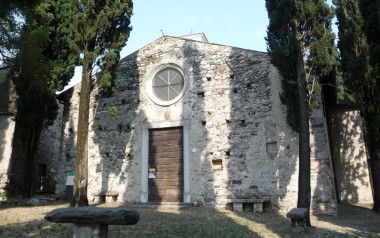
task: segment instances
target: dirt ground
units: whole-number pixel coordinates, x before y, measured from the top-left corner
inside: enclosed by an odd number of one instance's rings
[[[127,229],[120,226],[110,227],[109,237],[153,237],[177,237],[301,237],[380,237],[380,214],[375,213],[367,206],[338,205],[339,216],[311,215],[312,226],[305,229],[300,228],[292,229],[290,225],[290,220],[283,216],[275,213],[264,213],[260,214],[249,212],[236,213],[232,211],[199,207],[189,207],[181,211],[171,208],[155,208],[133,205],[129,205],[140,212],[140,220],[137,225],[131,226]],[[73,224],[52,224],[43,219],[46,213],[56,208],[67,207],[66,203],[58,202],[42,205],[29,205],[13,203],[0,204],[0,237],[72,237],[73,231]],[[122,204],[113,203],[104,206],[123,206]]]

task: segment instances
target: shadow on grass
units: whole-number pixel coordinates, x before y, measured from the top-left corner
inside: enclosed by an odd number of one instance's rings
[[[73,224],[60,224],[52,223],[48,222],[43,219],[39,219],[27,222],[21,222],[10,225],[5,226],[1,225],[0,228],[0,237],[5,237],[9,238],[18,237],[34,237],[38,238],[43,237],[54,238],[73,237]]]
[[[224,209],[215,209],[203,207],[190,207],[178,209],[168,208],[157,208],[136,207],[133,208],[140,212],[140,220],[138,224],[128,227],[123,227],[120,231],[117,226],[113,226],[110,230],[110,237],[207,237],[281,237],[270,229],[266,228],[262,223],[270,223],[268,227],[273,227],[284,226],[285,221],[278,215],[272,213],[262,214],[257,214],[245,212],[240,214]]]
[[[258,215],[251,213],[243,213],[239,216],[235,213],[229,210],[200,207],[169,208],[161,207],[157,208],[131,205],[133,206],[127,206],[140,212],[140,222],[133,226],[109,226],[109,237],[212,237],[280,237],[267,229],[264,229],[263,223],[270,222],[269,227],[277,226],[278,222],[283,223],[278,215],[272,214],[262,214]],[[58,224],[47,222],[43,218],[47,212],[59,207],[64,207],[67,205],[61,204],[60,205],[42,206],[8,206],[6,212],[1,205],[0,216],[4,219],[0,223],[0,237],[71,237],[73,233],[73,224]],[[115,206],[126,207],[119,204],[114,204],[105,204],[99,206]],[[32,217],[24,214],[34,214]]]
[[[241,236],[244,237],[314,237],[380,237],[380,214],[375,213],[371,209],[363,207],[346,205],[339,205],[340,214],[338,217],[326,215],[312,215],[312,227],[307,227],[305,230],[300,227],[292,229],[290,224],[290,220],[281,215],[274,213],[254,213],[250,212],[234,213],[223,213],[228,217],[232,219],[236,224],[243,225],[249,224],[248,226],[249,230],[253,230],[255,232],[250,236]],[[245,223],[240,222],[245,221]]]
[[[339,206],[340,212],[340,217],[318,215],[312,217],[312,226],[303,231],[297,228],[291,231],[290,221],[283,216],[275,213],[253,213],[249,211],[238,213],[223,209],[215,209],[203,207],[185,207],[181,208],[167,207],[150,207],[139,205],[122,205],[113,203],[100,206],[112,206],[129,207],[140,212],[140,221],[134,226],[109,226],[109,237],[136,237],[186,237],[264,237],[379,237],[380,227],[379,215],[368,209],[344,205]],[[47,212],[59,207],[66,207],[65,203],[56,205],[38,206],[8,206],[0,205],[0,237],[71,237],[73,233],[73,224],[59,224],[47,222],[43,218]]]
[[[316,215],[314,223],[319,226],[323,226],[325,224],[330,224],[332,230],[337,227],[345,227],[346,232],[344,237],[380,237],[380,214],[376,213],[368,207],[351,205],[339,204],[338,208],[339,212],[338,217],[329,216],[325,215]]]
[[[55,224],[44,220],[44,216],[50,211],[57,208],[68,207],[68,204],[64,202],[57,202],[46,204],[35,206],[37,205],[26,205],[26,199],[18,200],[13,199],[3,204],[0,205],[0,237],[5,237],[9,238],[14,237],[47,237],[51,238],[60,237],[71,237],[73,233],[73,228],[71,224]]]
[[[69,206],[69,205],[66,201],[62,200],[52,200],[46,199],[38,200],[38,197],[37,199],[39,203],[38,205],[32,203],[30,198],[28,199],[16,197],[15,198],[11,198],[4,201],[0,201],[0,211],[3,212],[4,210],[11,209],[18,209],[16,208],[24,209],[42,207],[52,207],[56,208],[60,207]],[[1,220],[1,215],[0,218]]]

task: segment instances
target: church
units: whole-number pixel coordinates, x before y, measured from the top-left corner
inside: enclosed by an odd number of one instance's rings
[[[89,179],[88,196],[90,201],[95,200],[98,194],[116,194],[116,201],[130,203],[175,203],[223,207],[228,207],[233,199],[257,198],[266,200],[265,210],[284,212],[296,207],[298,185],[298,134],[286,123],[286,108],[280,101],[281,79],[278,70],[271,64],[268,53],[211,43],[203,33],[180,37],[164,36],[120,60],[115,81],[116,92],[110,97],[103,97],[95,87],[91,95],[88,146]],[[356,109],[340,109],[330,91],[321,95],[318,109],[310,116],[311,148],[311,208],[313,213],[337,214],[337,202],[372,202],[367,161],[360,125],[360,117]],[[55,182],[55,194],[65,194],[68,174],[74,172],[75,150],[80,84],[57,95],[61,107],[55,123],[43,132],[38,153],[39,166],[44,168],[44,176]],[[347,137],[347,130],[356,130]],[[355,170],[355,177],[347,171]]]

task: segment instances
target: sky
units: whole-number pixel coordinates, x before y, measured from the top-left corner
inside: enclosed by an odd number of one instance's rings
[[[237,0],[233,1],[229,0],[134,0],[133,14],[131,18],[132,31],[126,45],[121,52],[121,59],[165,35],[172,36],[182,36],[194,33],[204,33],[210,43],[214,43],[259,51],[266,51],[266,44],[265,39],[268,22],[267,12],[265,6],[265,0]],[[81,73],[78,66],[74,77],[66,88],[70,87],[80,82]]]
[[[237,0],[235,1],[227,0],[134,0],[134,13],[131,19],[133,29],[128,40],[127,45],[122,52],[122,58],[159,38],[163,35],[176,36],[181,36],[193,33],[204,33],[210,42],[220,44],[261,51],[266,51],[266,44],[264,39],[268,22],[267,12],[265,6],[265,0]]]
[[[266,42],[264,38],[266,35],[266,30],[269,22],[265,5],[265,0],[237,0],[233,1],[229,0],[134,0],[133,16],[131,18],[132,31],[126,45],[121,52],[121,59],[165,35],[172,36],[182,36],[194,33],[204,33],[210,43],[214,43],[248,49],[266,52]],[[80,70],[78,68],[74,77],[69,86],[76,84],[80,81]],[[331,0],[326,1],[331,4]]]

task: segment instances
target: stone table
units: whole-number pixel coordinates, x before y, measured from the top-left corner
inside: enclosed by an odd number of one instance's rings
[[[132,225],[136,224],[139,220],[139,214],[138,212],[128,208],[119,208],[97,207],[90,206],[86,207],[66,208],[61,208],[50,211],[44,218],[48,221],[58,223],[74,223],[74,238],[104,238],[108,237],[108,225]]]

